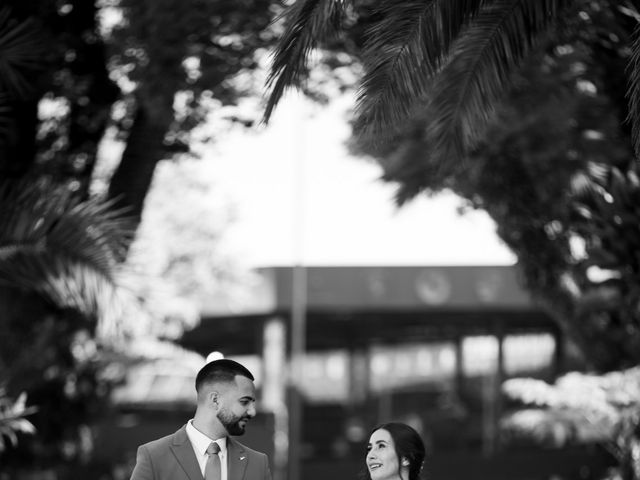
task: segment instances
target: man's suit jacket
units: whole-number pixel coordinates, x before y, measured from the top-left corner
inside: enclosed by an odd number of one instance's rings
[[[204,480],[199,465],[191,443],[186,433],[186,424],[175,433],[140,446],[137,453],[136,464],[130,480]],[[227,438],[228,480],[271,480],[271,475],[267,455],[249,448],[231,438]]]

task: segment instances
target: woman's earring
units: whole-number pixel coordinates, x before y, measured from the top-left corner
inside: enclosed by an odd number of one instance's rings
[[[402,466],[409,466],[410,464],[411,463],[407,460],[405,458],[402,462]]]

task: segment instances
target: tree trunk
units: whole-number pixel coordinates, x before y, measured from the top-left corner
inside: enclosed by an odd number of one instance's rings
[[[165,134],[169,126],[169,121],[163,117],[153,118],[144,106],[139,106],[135,115],[134,120],[122,158],[111,180],[108,193],[108,197],[114,201],[116,209],[123,209],[125,214],[133,219],[135,229],[137,228],[141,220],[144,201],[150,187],[157,163],[165,156],[164,141]]]

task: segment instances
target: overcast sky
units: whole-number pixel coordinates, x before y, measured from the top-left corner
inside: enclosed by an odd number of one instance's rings
[[[400,208],[395,207],[393,200],[394,187],[379,180],[382,171],[373,162],[350,156],[343,144],[349,134],[345,113],[353,104],[352,96],[344,95],[327,106],[314,105],[295,94],[286,98],[280,105],[268,127],[248,131],[234,130],[203,150],[204,157],[212,163],[217,186],[237,205],[237,221],[226,234],[228,240],[247,263],[257,266],[303,264],[310,265],[511,265],[516,258],[496,236],[494,223],[483,212],[473,212],[460,217],[456,210],[461,201],[453,194],[442,194],[433,199],[423,196]]]

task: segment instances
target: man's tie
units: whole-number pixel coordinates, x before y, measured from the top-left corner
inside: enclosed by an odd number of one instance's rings
[[[215,442],[212,442],[208,447],[206,452],[208,456],[207,462],[205,467],[204,480],[221,480],[221,472],[220,459],[218,453],[220,449],[219,445]]]

